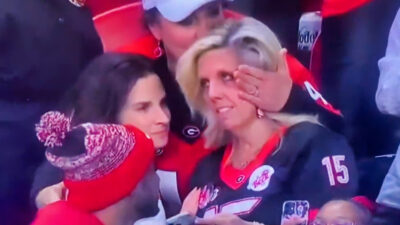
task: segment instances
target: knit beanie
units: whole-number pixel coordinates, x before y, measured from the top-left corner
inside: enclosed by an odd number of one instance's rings
[[[135,127],[111,124],[103,124],[85,123],[71,128],[71,119],[59,112],[55,111],[51,111],[46,113],[42,116],[40,122],[36,126],[37,138],[47,147],[45,155],[48,161],[53,165],[64,170],[64,182],[66,189],[66,200],[72,205],[82,210],[90,212],[103,209],[115,203],[129,195],[146,174],[154,159],[154,147],[152,142],[149,137]]]

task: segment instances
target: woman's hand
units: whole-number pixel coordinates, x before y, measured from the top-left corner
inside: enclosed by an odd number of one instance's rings
[[[289,72],[286,60],[286,56],[287,50],[283,48],[280,52],[280,57],[277,72],[270,72],[246,65],[240,65],[234,73],[234,76],[238,86],[241,90],[239,97],[248,101],[264,111],[271,112],[277,112],[282,109],[288,100],[293,83],[291,78]]]
[[[239,217],[233,214],[219,214],[215,216],[215,217],[207,219],[196,219],[195,223],[197,224],[214,225],[251,225],[254,223],[243,220]]]
[[[199,197],[201,192],[201,189],[196,187],[189,193],[183,202],[181,210],[181,213],[188,213],[191,215],[196,216],[198,208]]]
[[[62,200],[63,190],[64,192],[65,187],[63,182],[60,182],[60,183],[50,186],[47,187],[40,191],[37,196],[35,202],[38,209],[45,207],[47,205],[57,201]]]

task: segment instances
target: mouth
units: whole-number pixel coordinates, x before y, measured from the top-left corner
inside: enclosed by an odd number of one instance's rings
[[[234,107],[226,106],[224,107],[218,107],[216,110],[217,114],[223,114],[228,112]]]
[[[150,133],[153,135],[158,135],[156,136],[163,135],[167,135],[169,133],[169,129],[165,129],[161,130],[158,130]]]

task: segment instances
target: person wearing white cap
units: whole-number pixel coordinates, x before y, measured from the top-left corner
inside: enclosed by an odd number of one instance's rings
[[[186,49],[190,47],[193,42],[209,33],[211,29],[222,24],[224,20],[224,17],[222,11],[222,1],[218,0],[143,0],[143,7],[145,11],[145,20],[152,33],[158,40],[162,41],[167,57],[169,70],[174,71],[176,62]]]
[[[155,68],[156,73],[160,74],[164,84],[166,86],[167,98],[171,112],[171,129],[181,134],[185,132],[185,127],[192,126],[196,126],[200,131],[203,125],[203,120],[199,121],[193,120],[190,115],[190,111],[179,88],[173,88],[177,85],[175,79],[175,71],[176,63],[180,57],[195,41],[205,36],[213,29],[223,24],[226,18],[233,19],[242,19],[244,16],[224,8],[225,3],[233,0],[142,0],[145,23],[159,43],[159,47],[154,51],[157,51],[160,57],[155,61]],[[269,72],[261,70],[248,66],[242,66],[238,68],[236,77],[238,84],[243,90],[241,97],[267,111],[277,112],[284,108],[290,110],[286,104],[291,94],[293,83],[289,75],[287,68],[280,68],[278,72]],[[278,73],[284,74],[286,76],[262,76],[267,73],[271,75]],[[262,96],[270,96],[274,94],[276,102]],[[181,135],[183,139],[189,139],[190,143],[192,137]],[[269,78],[262,81],[256,78],[261,76]],[[281,54],[284,58],[285,51]]]
[[[213,29],[223,24],[226,19],[241,20],[244,16],[230,10],[224,9],[225,3],[232,0],[142,0],[142,4],[144,11],[144,17],[145,23],[153,35],[158,40],[159,46],[154,50],[160,56],[165,52],[165,57],[161,57],[157,60],[155,66],[156,73],[163,75],[164,79],[175,76],[176,63],[186,50],[197,40],[207,35]],[[293,72],[290,64],[282,66],[277,72],[265,71],[246,65],[239,66],[235,77],[239,86],[242,90],[240,97],[256,105],[260,108],[268,112],[288,111],[304,111],[304,104],[291,104],[295,102],[309,102],[311,94],[306,94],[303,90],[309,89],[302,85],[303,91],[293,85],[294,80],[290,76],[289,72]],[[314,113],[319,112],[320,108],[316,109],[312,103],[308,110]],[[264,97],[273,95],[276,101],[272,101]],[[285,48],[280,54],[285,58],[286,52]],[[314,99],[315,101],[326,102],[326,99]],[[269,78],[264,80],[256,79],[261,76]],[[325,104],[324,109],[330,108],[329,104]],[[173,102],[177,102],[175,93]],[[273,76],[277,74],[282,74],[285,76]],[[172,115],[178,115],[183,113],[172,113]],[[309,76],[306,81],[313,80]],[[308,82],[308,84],[314,86],[313,82]],[[174,79],[166,81],[173,83]],[[312,87],[314,91],[319,88]],[[169,107],[172,108],[183,108],[181,107]],[[171,86],[168,82],[166,86]],[[176,110],[180,112],[185,110]],[[180,121],[183,118],[179,116]]]

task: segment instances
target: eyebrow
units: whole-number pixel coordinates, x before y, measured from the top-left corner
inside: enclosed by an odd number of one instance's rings
[[[229,71],[222,69],[223,70],[218,70],[218,75],[228,74],[233,75],[233,72],[235,71]]]
[[[149,105],[152,103],[149,101],[141,101],[137,102],[135,102],[131,105],[133,106],[144,105]]]

